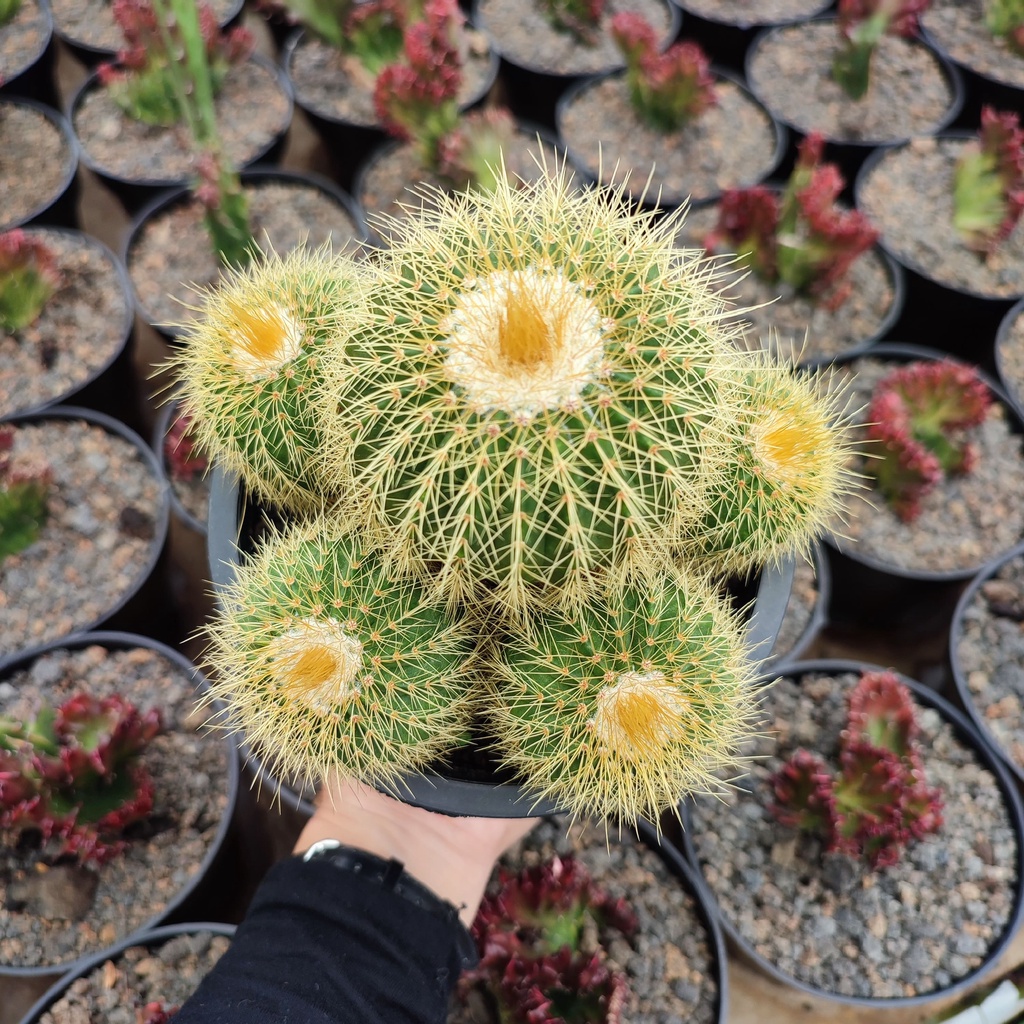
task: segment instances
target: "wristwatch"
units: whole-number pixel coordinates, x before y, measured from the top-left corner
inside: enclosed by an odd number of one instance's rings
[[[458,909],[411,876],[405,869],[402,862],[394,858],[386,860],[369,852],[345,845],[335,839],[323,839],[314,843],[302,856],[303,862],[324,861],[341,870],[364,877],[370,882],[392,891],[415,906],[455,924],[457,936],[457,952],[466,964],[476,963],[477,957],[475,944],[460,919]]]

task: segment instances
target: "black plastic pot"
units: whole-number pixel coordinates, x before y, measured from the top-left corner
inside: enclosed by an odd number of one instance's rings
[[[809,619],[789,649],[779,649],[777,644],[773,645],[770,656],[763,665],[762,670],[777,673],[784,670],[785,666],[800,660],[811,647],[828,622],[832,588],[829,564],[824,544],[820,541],[814,541],[810,562],[813,567],[817,594]]]
[[[15,95],[33,99],[54,107],[59,103],[54,74],[56,52],[52,16],[48,0],[35,0],[45,25],[39,44],[33,51],[21,53],[18,65],[10,70],[5,77],[0,74],[0,96]]]
[[[434,771],[406,775],[391,794],[406,802],[442,813],[486,817],[522,817],[555,813],[559,810],[549,801],[541,799],[495,765],[488,770],[473,769],[460,774],[455,768],[444,774]],[[215,465],[212,475],[208,527],[209,568],[215,592],[222,592],[231,585],[240,562],[262,520],[264,511],[254,503],[250,503],[238,480]],[[754,584],[738,585],[733,597],[739,607],[750,607],[747,629],[751,659],[758,662],[768,657],[779,632],[791,588],[795,563],[790,560],[762,572]],[[306,813],[312,813],[309,792],[297,793],[272,776],[249,751],[245,752],[270,792],[279,792],[283,802]]]
[[[896,566],[858,550],[856,545],[835,536],[825,536],[832,582],[831,623],[904,631],[908,641],[944,628],[967,582],[979,571],[980,565],[945,571],[928,571]],[[890,360],[895,364],[922,359],[935,360],[947,358],[947,354],[927,347],[886,341],[863,353],[836,358],[835,364],[840,366],[864,357]],[[983,371],[979,371],[996,400],[1004,404],[1014,431],[1024,435],[1024,425],[994,379]]]
[[[1024,807],[1017,789],[1001,759],[967,717],[931,689],[901,674],[900,679],[911,691],[917,704],[933,709],[954,728],[960,741],[974,750],[980,763],[994,776],[1017,838],[1016,862],[1017,878],[1012,910],[1004,930],[978,967],[945,988],[928,993],[897,998],[877,998],[850,996],[829,992],[809,984],[782,970],[759,953],[723,913],[711,893],[716,916],[731,947],[745,961],[770,979],[800,993],[836,1005],[832,1012],[838,1017],[840,1005],[866,1007],[880,1014],[889,1009],[913,1007],[922,1009],[922,1019],[931,1018],[923,1008],[930,1007],[935,1012],[972,988],[994,968],[1013,939],[1024,917]],[[789,678],[800,678],[809,674],[841,674],[877,670],[881,667],[858,661],[824,659],[794,662],[780,672]],[[686,858],[702,877],[704,870],[692,838],[694,828],[688,802],[681,804],[683,847]],[[773,672],[759,679],[758,685],[769,685],[780,673]]]
[[[348,121],[306,102],[296,93],[295,101],[322,142],[331,162],[332,176],[345,189],[355,193],[354,181],[358,170],[374,150],[390,137],[379,124],[365,124]],[[282,47],[281,64],[291,84],[292,66],[296,52],[306,38],[306,29],[300,28],[291,31]],[[492,46],[488,73],[480,90],[461,106],[461,110],[468,110],[480,104],[493,86],[499,72],[499,56]]]
[[[238,756],[235,741],[229,735],[220,735],[216,741],[224,744],[228,778],[227,804],[213,840],[197,870],[169,899],[164,909],[115,944],[65,963],[32,967],[17,967],[0,963],[0,987],[8,978],[39,978],[78,971],[109,958],[118,950],[136,942],[139,936],[156,926],[172,922],[205,919],[207,913],[221,914],[228,905],[237,883],[237,871],[233,863],[235,855],[231,835],[239,794]],[[194,678],[197,696],[205,691],[208,684],[195,665],[176,650],[150,637],[119,631],[88,631],[74,634],[0,663],[0,674],[5,678],[27,667],[40,656],[56,649],[79,650],[96,644],[114,650],[146,649],[157,653]]]
[[[997,378],[1007,397],[1019,417],[1024,421],[1024,390],[1019,382],[1009,380],[1006,370],[1006,351],[1013,326],[1024,314],[1024,297],[1009,309],[1001,320],[996,334],[994,350],[994,359]]]
[[[73,36],[55,20],[54,33],[68,51],[76,60],[90,70],[100,63],[116,61],[119,45],[112,48],[94,45]],[[227,29],[241,22],[243,14],[244,0],[233,0],[229,10],[220,22],[221,29]]]
[[[25,424],[54,419],[83,420],[120,437],[137,449],[141,458],[155,478],[163,483],[162,501],[153,522],[154,533],[145,562],[139,566],[134,581],[112,605],[89,622],[80,624],[68,637],[99,629],[155,631],[157,622],[169,623],[166,609],[159,617],[156,610],[165,605],[164,583],[161,562],[168,529],[169,507],[168,485],[156,457],[147,443],[137,434],[118,420],[97,411],[75,406],[55,406],[36,413],[27,413],[3,418],[0,423]],[[36,646],[0,653],[0,671],[5,670],[13,661],[23,659],[58,642],[60,637]]]
[[[590,184],[598,182],[598,169],[591,165],[568,144],[563,131],[563,125],[567,110],[584,91],[613,76],[624,77],[624,71],[613,71],[576,80],[563,91],[556,102],[555,119],[559,139],[578,178]],[[747,187],[759,184],[773,175],[786,155],[788,147],[788,131],[749,90],[740,75],[720,66],[712,66],[712,73],[715,78],[733,83],[758,107],[769,120],[774,136],[774,149],[757,178],[746,182]],[[671,208],[685,203],[690,207],[700,207],[714,202],[721,197],[721,191],[698,195],[684,192],[686,181],[678,183],[682,188],[677,192],[670,192],[667,185],[663,186],[659,198],[659,189],[655,186],[641,196],[631,192],[629,197],[634,200],[641,199],[647,208]],[[602,125],[591,125],[592,132],[599,135]]]
[[[97,163],[82,140],[77,139],[81,161],[121,202],[129,216],[133,216],[145,205],[168,189],[185,187],[191,183],[192,175],[164,178],[132,178],[119,175]],[[292,118],[294,103],[290,82],[280,67],[261,55],[255,53],[250,59],[271,74],[287,100],[288,116],[284,127],[239,168],[244,170],[257,165],[269,167],[275,166],[283,152]],[[93,70],[80,84],[71,96],[67,105],[67,117],[74,133],[76,114],[88,93],[104,88],[100,82],[98,70]]]
[[[134,323],[131,286],[124,265],[110,249],[97,239],[81,231],[69,228],[46,228],[46,230],[77,239],[80,245],[100,251],[114,269],[124,301],[124,314],[120,322],[110,325],[111,336],[115,339],[108,358],[90,374],[79,382],[46,400],[33,405],[9,410],[5,415],[25,415],[37,413],[56,405],[70,402],[108,414],[133,428],[138,418],[135,397],[135,386],[131,357],[131,341]],[[31,234],[35,228],[28,228],[27,233]]]
[[[553,71],[523,57],[508,54],[502,48],[502,40],[487,28],[486,19],[481,17],[480,0],[473,0],[472,22],[491,38],[492,46],[501,57],[498,77],[504,88],[505,101],[517,118],[540,125],[550,131],[556,131],[556,105],[559,97],[575,80],[587,76],[569,72]],[[671,19],[664,41],[666,47],[677,38],[682,24],[682,12],[677,6],[665,0]],[[603,69],[610,72],[625,67],[624,57]],[[521,0],[525,4],[534,0]]]
[[[57,189],[48,195],[39,195],[36,202],[25,215],[15,216],[0,209],[0,232],[30,225],[46,225],[62,227],[73,227],[77,225],[77,203],[79,190],[76,176],[79,160],[78,144],[67,120],[58,110],[36,100],[19,96],[2,94],[0,98],[0,107],[9,104],[31,108],[44,116],[63,137],[67,166]],[[0,148],[4,147],[3,135],[0,131]]]
[[[362,211],[349,195],[333,182],[313,173],[287,170],[282,168],[253,167],[240,173],[243,185],[275,180],[296,184],[304,184],[318,190],[333,199],[351,218],[359,235],[364,238],[369,234]],[[136,213],[124,237],[120,255],[131,276],[130,257],[134,243],[146,223],[175,205],[187,202],[191,199],[191,192],[186,186],[161,192]],[[179,332],[173,325],[157,322],[152,314],[141,301],[133,284],[132,291],[136,311],[140,318],[152,327],[165,342],[172,345],[176,343]]]
[[[854,182],[863,163],[873,150],[900,144],[910,139],[838,139],[826,137],[824,159],[838,165],[849,187]],[[760,30],[748,46],[744,66],[746,81],[753,94],[769,109],[775,118],[790,129],[793,144],[788,158],[783,165],[783,176],[788,176],[795,158],[797,145],[809,133],[772,108],[759,93],[750,72],[758,51],[771,36],[790,27],[783,25]],[[950,88],[952,99],[942,119],[927,131],[928,136],[938,134],[952,124],[961,111],[965,96],[963,81],[958,69],[924,39],[918,39],[920,45],[929,49],[940,65]],[[835,21],[834,16],[826,15],[805,22],[811,24]]]
[[[109,960],[115,963],[127,949],[137,946],[144,946],[156,952],[167,940],[183,935],[192,935],[202,932],[209,932],[215,935],[231,937],[235,934],[236,926],[219,922],[192,922],[149,928],[82,962],[52,985],[30,1008],[19,1024],[36,1024],[47,1011],[66,994],[75,981],[86,976]]]
[[[906,297],[903,314],[892,331],[895,335],[908,341],[932,347],[974,363],[991,373],[995,372],[992,342],[1003,318],[1021,295],[997,296],[937,281],[926,268],[887,245],[884,233],[878,243],[906,272]],[[854,184],[855,205],[862,209],[860,196],[870,175],[886,157],[886,148],[880,148],[865,158]],[[967,139],[975,136],[977,132],[951,131],[936,135],[937,139]]]
[[[961,596],[954,611],[950,628],[949,643],[949,661],[957,701],[971,720],[977,730],[984,735],[991,746],[999,753],[1008,769],[1016,779],[1020,791],[1024,793],[1024,765],[1007,751],[1004,744],[990,728],[983,712],[974,700],[968,678],[958,655],[958,650],[964,631],[965,618],[972,604],[981,598],[980,591],[1006,564],[1024,556],[1024,540],[1014,548],[1001,555],[983,567],[971,581]]]

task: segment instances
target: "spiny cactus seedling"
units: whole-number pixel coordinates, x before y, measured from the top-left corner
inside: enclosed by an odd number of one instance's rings
[[[47,505],[52,479],[51,469],[35,458],[17,454],[14,450],[16,431],[11,425],[0,425],[0,564],[7,557],[23,550],[35,541],[47,519],[48,511]]]
[[[849,694],[847,726],[841,734],[838,771],[832,774],[821,757],[799,748],[772,778],[775,801],[771,809],[781,823],[820,836],[829,851],[865,858],[873,869],[896,864],[901,849],[910,841],[938,830],[942,823],[942,802],[940,793],[926,784],[921,762],[914,702],[908,689],[893,671],[865,672]]]
[[[661,132],[678,131],[717,102],[714,79],[708,58],[696,42],[679,42],[672,45],[664,52],[659,52],[659,41],[655,28],[639,14],[622,11],[612,19],[611,30],[614,41],[626,59],[626,77],[633,106],[645,121]]]
[[[53,250],[40,238],[18,228],[0,234],[0,329],[13,333],[21,330],[35,322],[46,303],[61,282],[61,276]]]
[[[148,124],[168,126],[183,122],[186,116],[174,79],[179,73],[172,65],[185,59],[179,27],[174,22],[162,24],[157,11],[149,0],[113,0],[113,14],[126,43],[118,53],[117,64],[105,63],[98,68],[99,79],[113,100],[129,117]],[[199,23],[214,92],[218,92],[230,67],[249,58],[255,46],[255,39],[248,29],[238,25],[225,33],[220,28],[213,10],[204,3],[197,6]]]
[[[192,431],[192,415],[176,408],[163,441],[164,461],[173,480],[190,481],[205,475],[209,467],[209,459],[197,443]]]
[[[218,669],[210,699],[224,699],[252,745],[281,776],[316,782],[330,770],[378,785],[395,786],[403,773],[420,768],[459,743],[469,726],[471,668],[467,627],[428,606],[414,581],[389,575],[370,545],[337,522],[315,521],[274,535],[241,570],[219,621],[208,628]]]
[[[874,476],[878,489],[895,513],[905,522],[912,522],[920,513],[920,501],[946,475],[969,472],[977,453],[967,438],[966,429],[982,424],[992,402],[991,392],[974,367],[948,359],[914,361],[893,371],[875,386],[867,414],[867,437],[872,443],[866,468]]]
[[[151,813],[153,797],[152,780],[138,756],[161,729],[161,714],[155,709],[143,713],[117,694],[100,698],[79,692],[56,707],[43,707],[32,721],[22,722],[0,717],[0,826],[6,829],[41,831],[45,853],[55,859],[72,855],[79,860],[103,863],[124,850],[123,830]]]
[[[841,38],[841,46],[833,62],[832,77],[853,100],[860,100],[866,93],[870,84],[870,65],[877,46],[885,35],[896,35],[909,38],[918,33],[918,17],[930,4],[931,0],[839,0],[837,12],[837,24]]]
[[[637,929],[635,914],[623,899],[613,900],[594,886],[582,865],[573,858],[555,858],[514,874],[501,869],[497,890],[485,896],[472,928],[481,958],[479,965],[464,975],[459,988],[463,995],[473,986],[485,986],[498,1004],[500,1020],[527,1024],[617,1024],[629,992],[625,976],[610,968],[605,947],[611,933],[631,937]]]
[[[577,40],[586,45],[591,45],[595,42],[605,8],[605,0],[535,0],[539,8],[556,29],[572,34]]]
[[[954,179],[954,225],[967,245],[981,254],[992,253],[1013,230],[1024,211],[1024,131],[1015,112],[999,112],[990,107],[983,107],[981,114],[981,123],[977,138],[969,144],[957,164]]]
[[[389,583],[384,606],[412,587],[431,615],[466,623],[468,674],[457,676],[500,758],[531,788],[573,811],[631,820],[676,805],[683,791],[709,785],[748,727],[750,668],[742,625],[710,574],[721,570],[721,553],[702,548],[710,517],[725,538],[725,499],[750,479],[752,446],[777,491],[737,515],[774,517],[770,527],[741,524],[743,572],[801,547],[849,488],[846,453],[830,433],[831,403],[797,384],[793,367],[741,352],[721,295],[712,290],[718,264],[675,248],[676,217],[630,212],[623,189],[577,189],[564,168],[544,168],[535,182],[513,182],[499,166],[493,190],[461,193],[427,187],[417,216],[380,219],[388,245],[371,261],[320,255],[270,260],[212,292],[174,362],[203,448],[243,475],[249,488],[303,526],[344,517]],[[260,746],[315,780],[341,764],[334,717],[298,715],[270,681],[251,683],[267,633],[263,615],[232,614],[210,659],[230,689],[219,691]],[[377,779],[400,770],[392,749],[377,748],[347,765]],[[322,603],[323,582],[294,571],[289,607]],[[465,722],[443,720],[434,751],[460,734]],[[371,573],[369,561],[351,576],[353,588]],[[238,600],[239,608],[262,607],[254,596]]]
[[[878,240],[878,232],[860,211],[842,209],[836,202],[845,184],[836,164],[822,162],[824,139],[819,133],[809,133],[799,145],[797,162],[781,197],[765,186],[726,190],[720,202],[718,223],[704,243],[709,252],[724,249],[738,254],[740,261],[768,283],[783,282],[797,293],[811,297],[828,309],[838,309],[851,293],[847,274],[854,261]]]
[[[994,36],[1004,39],[1009,48],[1018,55],[1024,56],[1024,0],[988,0],[985,10],[985,24]]]

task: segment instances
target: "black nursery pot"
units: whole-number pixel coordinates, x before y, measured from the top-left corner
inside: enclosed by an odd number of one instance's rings
[[[168,189],[188,186],[192,175],[174,178],[131,178],[118,175],[98,165],[83,144],[79,143],[80,160],[119,200],[130,217],[136,215],[142,208]],[[272,75],[288,103],[288,114],[285,126],[267,141],[265,145],[241,166],[240,171],[258,165],[271,167],[277,164],[284,150],[294,108],[294,104],[290,82],[280,67],[261,55],[255,53],[250,59]],[[98,69],[94,69],[81,83],[73,93],[67,106],[69,123],[73,132],[76,113],[89,93],[102,88]]]
[[[893,329],[892,334],[913,344],[925,345],[973,363],[990,373],[996,372],[992,343],[1001,322],[1021,296],[1000,297],[937,281],[924,267],[887,246],[884,235],[877,244],[903,268],[906,280],[903,312]],[[885,157],[887,147],[880,147],[867,156],[859,170],[854,185],[855,206],[863,210],[860,195],[870,174]],[[936,136],[941,139],[967,139],[975,136],[977,132],[949,131]]]
[[[205,932],[218,936],[232,937],[236,930],[235,926],[219,922],[198,921],[149,928],[82,962],[52,985],[30,1008],[18,1024],[37,1024],[43,1014],[50,1010],[68,991],[77,980],[85,977],[109,960],[116,961],[127,949],[142,945],[155,952],[170,939]]]
[[[903,675],[898,677],[908,687],[918,705],[933,709],[954,728],[959,740],[974,751],[979,761],[995,778],[1017,840],[1016,855],[1017,885],[1012,908],[1003,932],[988,950],[980,965],[945,988],[906,997],[876,998],[845,995],[828,991],[807,983],[784,971],[758,952],[723,913],[711,892],[709,897],[728,944],[745,961],[768,978],[798,992],[842,1006],[860,1006],[879,1012],[895,1008],[934,1006],[937,1011],[976,986],[996,965],[1012,941],[1024,918],[1024,806],[1016,786],[999,756],[968,718],[932,689]],[[776,672],[761,677],[755,685],[768,686],[780,674],[793,678],[814,674],[843,674],[877,670],[879,666],[851,660],[822,659],[795,662]],[[692,836],[694,827],[688,801],[680,804],[683,849],[686,859],[703,881],[703,869]]]
[[[94,964],[110,958],[117,951],[137,943],[140,936],[160,925],[203,919],[208,915],[225,915],[234,909],[229,905],[238,883],[233,834],[239,795],[238,759],[234,739],[222,734],[217,741],[224,744],[226,752],[227,788],[225,809],[205,856],[192,876],[175,891],[162,910],[114,945],[61,964],[29,967],[0,964],[0,987],[6,978],[41,978],[67,972],[78,976]],[[84,631],[52,642],[0,664],[0,676],[6,678],[28,667],[41,656],[56,649],[79,650],[96,645],[112,650],[145,649],[155,652],[194,678],[197,696],[204,692],[209,684],[193,663],[173,648],[148,636],[116,630]],[[66,975],[58,984],[67,980]]]
[[[542,799],[497,765],[483,750],[474,749],[467,763],[405,776],[389,793],[405,802],[444,814],[504,818],[523,817],[559,813],[552,801]],[[258,536],[267,511],[249,501],[238,480],[215,465],[212,472],[208,527],[209,568],[215,592],[222,593],[232,584],[244,553]],[[791,588],[795,563],[791,560],[762,572],[754,583],[737,585],[731,596],[739,607],[749,607],[748,634],[751,660],[760,661],[769,656],[781,625]],[[264,785],[290,807],[311,815],[310,792],[297,792],[267,772],[253,752],[244,751]]]
[[[1007,351],[1013,326],[1024,314],[1024,297],[1007,311],[1000,322],[996,335],[994,350],[994,358],[996,375],[1011,404],[1019,417],[1024,421],[1024,386],[1020,380],[1011,379],[1007,365]]]
[[[0,73],[0,96],[15,95],[33,99],[56,108],[59,102],[55,79],[55,61],[56,51],[52,15],[48,0],[35,0],[42,20],[45,24],[36,47],[19,54],[19,63],[8,71],[6,77]]]

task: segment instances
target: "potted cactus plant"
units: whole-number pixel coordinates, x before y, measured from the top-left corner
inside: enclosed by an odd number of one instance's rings
[[[725,932],[757,967],[775,979],[825,999],[882,1010],[909,1006],[926,1015],[975,985],[995,964],[1013,936],[1021,916],[1021,803],[1002,763],[965,718],[935,692],[886,668],[842,660],[792,663],[764,694],[765,731],[746,748],[742,776],[718,800],[699,797],[688,804],[684,836],[688,851],[715,895]]]
[[[876,245],[877,233],[866,216],[845,206],[838,200],[846,184],[836,164],[823,161],[824,139],[813,132],[800,143],[796,162],[788,181],[781,187],[769,184],[726,191],[717,203],[691,212],[682,227],[677,243],[684,247],[700,247],[730,263],[729,295],[745,309],[745,345],[780,350],[807,364],[826,362],[840,353],[863,352],[887,333],[903,310],[903,270]]]
[[[186,61],[180,23],[170,17],[170,8],[159,0],[115,0],[113,12],[124,39],[115,61],[101,63],[76,89],[69,102],[69,119],[80,145],[83,162],[132,214],[161,190],[186,184],[194,177],[197,148],[191,136],[192,112],[187,109],[179,79]],[[241,168],[259,162],[272,162],[282,148],[292,115],[292,97],[282,71],[254,52],[256,40],[249,29],[239,26],[222,31],[210,6],[200,3],[196,8],[221,142],[226,155]]]
[[[51,105],[55,103],[53,23],[49,5],[45,0],[6,0],[0,7],[0,92],[14,92]]]
[[[267,260],[212,293],[172,364],[201,444],[223,470],[241,476],[248,495],[281,514],[266,536],[242,541],[250,551],[221,592],[221,611],[210,629],[214,687],[247,740],[279,775],[314,780],[332,767],[407,796],[415,783],[429,803],[439,761],[495,751],[500,765],[483,764],[485,781],[517,779],[518,814],[543,799],[576,812],[633,820],[676,804],[673,795],[699,784],[743,731],[751,668],[743,626],[719,584],[807,548],[816,532],[840,509],[847,487],[845,443],[830,400],[806,377],[762,354],[739,353],[718,326],[721,308],[703,260],[681,260],[672,244],[676,221],[623,212],[621,193],[574,188],[564,174],[552,171],[520,190],[501,174],[490,192],[431,192],[432,204],[416,218],[385,221],[389,244],[372,263],[305,253]],[[238,533],[218,532],[211,504],[211,567],[223,583]],[[495,813],[514,813],[506,790]],[[222,515],[237,516],[237,492]]]
[[[625,180],[633,198],[671,208],[687,200],[697,205],[718,195],[726,188],[753,184],[767,178],[783,157],[786,138],[784,131],[733,75],[711,67],[704,50],[693,40],[675,42],[663,51],[656,28],[639,15],[621,11],[611,19],[611,35],[626,61],[625,71],[603,73],[580,80],[562,94],[556,107],[556,125],[576,171],[589,180]]]

